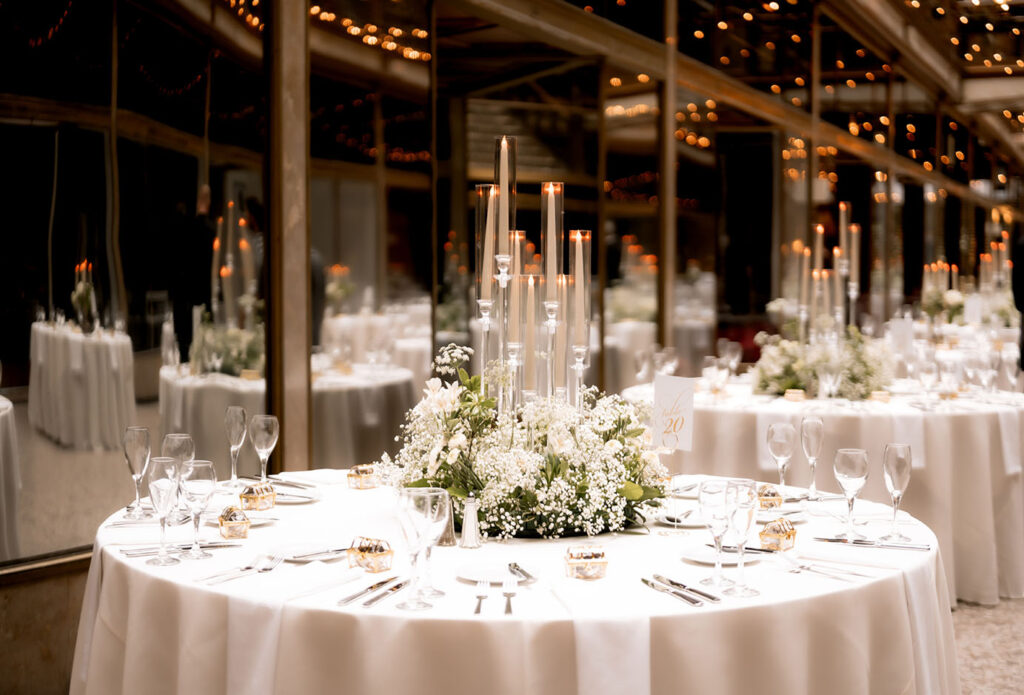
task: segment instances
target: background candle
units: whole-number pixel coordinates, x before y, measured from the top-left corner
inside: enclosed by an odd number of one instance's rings
[[[483,228],[479,232],[482,236],[482,243],[478,238],[478,244],[481,248],[481,255],[478,260],[478,269],[480,284],[480,300],[491,301],[492,285],[495,274],[494,268],[495,258],[494,242],[495,236],[494,205],[495,191],[494,185],[482,185],[477,187],[478,199],[485,208]]]
[[[801,266],[801,286],[800,305],[806,307],[809,305],[809,296],[811,275],[810,274],[810,258],[811,250],[807,247],[803,247]]]
[[[239,247],[244,283],[243,293],[255,295],[256,289],[254,270],[254,263],[252,249],[248,236],[246,220],[243,218],[238,220],[239,234]]]
[[[824,227],[820,224],[815,225],[814,244],[814,269],[820,271],[823,267],[823,253]]]
[[[834,280],[835,303],[837,307],[842,305],[842,277],[838,269],[841,261],[843,250],[839,247],[834,247],[833,252],[833,262],[834,268],[831,274]]]
[[[566,321],[569,314],[568,303],[568,289],[569,281],[568,276],[561,274],[557,278],[559,303],[558,318],[555,329],[554,352],[552,358],[554,362],[554,387],[551,392],[554,393],[554,389],[566,387],[566,368],[567,364],[566,343],[567,334]]]
[[[507,326],[508,343],[517,343],[521,342],[521,312],[522,276],[517,274],[512,277],[510,284],[509,307]]]
[[[859,282],[860,235],[860,226],[853,223],[850,227],[850,274],[851,281]]]
[[[542,208],[543,258],[545,273],[545,301],[558,301],[557,277],[562,269],[562,184],[557,182],[548,182],[543,185],[545,202]]]
[[[573,325],[573,346],[588,346],[587,325],[588,320],[586,298],[589,287],[589,265],[587,255],[589,246],[590,232],[583,230],[574,230],[570,236],[573,246],[574,262],[572,271],[574,286]]]
[[[527,275],[527,288],[525,308],[524,369],[524,389],[530,391],[536,391],[536,324],[537,318],[534,275]]]
[[[211,267],[211,301],[216,297],[219,274],[221,249],[221,240],[223,232],[223,217],[218,217],[217,222],[217,232],[213,244],[213,255]]]
[[[848,233],[850,204],[847,202],[839,202],[839,224],[840,242],[839,246],[843,254],[846,254],[849,258],[849,244]]]
[[[504,256],[509,254],[508,244],[509,221],[508,207],[510,194],[509,189],[509,176],[508,143],[506,137],[502,137],[500,144],[498,192],[498,223],[497,227],[499,248],[497,253]]]

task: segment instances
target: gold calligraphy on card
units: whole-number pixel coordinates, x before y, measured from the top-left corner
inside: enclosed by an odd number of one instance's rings
[[[688,451],[692,449],[693,417],[693,399],[696,379],[657,375],[654,383],[655,391],[653,415],[654,445],[663,449]]]

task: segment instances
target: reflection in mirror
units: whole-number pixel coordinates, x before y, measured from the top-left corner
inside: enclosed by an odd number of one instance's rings
[[[0,137],[7,160],[22,163],[4,178],[0,200],[10,213],[0,265],[2,394],[0,406],[0,562],[87,545],[101,520],[133,501],[146,456],[121,441],[128,426],[148,427],[151,455],[162,454],[166,433],[190,433],[195,457],[214,460],[218,479],[230,478],[230,458],[224,416],[227,405],[243,404],[250,413],[264,412],[263,272],[265,220],[261,168],[266,126],[264,83],[258,57],[261,23],[223,14],[236,30],[215,38],[185,15],[128,2],[68,4],[61,23],[41,38],[26,39],[22,28],[52,23],[53,3],[6,5],[0,35],[6,64],[19,64],[19,71],[3,71]],[[253,451],[244,447],[239,471],[250,476],[258,471]]]

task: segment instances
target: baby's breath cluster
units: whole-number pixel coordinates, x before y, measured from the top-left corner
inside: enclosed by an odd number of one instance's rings
[[[433,362],[433,366],[435,374],[446,376],[453,376],[457,375],[459,369],[469,362],[474,352],[471,348],[458,345],[454,343],[449,343],[448,345],[440,349]]]
[[[536,399],[519,407],[516,412],[499,419],[493,400],[482,393],[480,376],[470,377],[464,369],[456,368],[457,381],[429,380],[422,401],[411,410],[401,436],[402,448],[394,458],[385,455],[377,465],[382,475],[394,485],[444,487],[452,494],[457,520],[461,522],[465,499],[472,495],[480,501],[479,519],[482,530],[492,537],[590,535],[619,530],[644,520],[644,514],[659,503],[667,473],[656,454],[649,450],[651,434],[642,421],[643,413],[618,396],[599,396],[594,389],[588,389],[582,411],[556,399]],[[452,365],[455,346],[447,346],[434,364]]]

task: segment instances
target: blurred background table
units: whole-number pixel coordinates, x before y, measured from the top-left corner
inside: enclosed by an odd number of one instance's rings
[[[0,562],[19,557],[18,524],[18,498],[21,486],[20,477],[20,464],[13,403],[6,398],[0,395],[0,525]]]
[[[29,381],[29,420],[32,425],[60,444],[77,449],[96,449],[119,450],[124,429],[135,421],[134,366],[131,340],[126,334],[100,330],[87,336],[69,325],[59,326],[37,321],[32,325],[30,343],[31,371]]]
[[[963,600],[992,605],[1002,597],[1024,597],[1024,487],[1021,470],[1021,438],[1024,431],[1024,394],[990,394],[994,402],[968,398],[925,404],[921,396],[893,396],[889,403],[808,400],[794,403],[781,398],[753,395],[749,384],[731,384],[720,398],[704,391],[695,397],[693,450],[661,457],[672,472],[699,473],[777,480],[777,467],[766,448],[766,432],[772,422],[791,422],[797,430],[797,444],[788,468],[787,483],[806,484],[810,473],[798,439],[802,417],[814,415],[822,418],[825,434],[815,478],[819,489],[840,492],[832,471],[834,452],[843,447],[864,448],[869,455],[870,473],[861,497],[881,502],[890,501],[882,473],[882,453],[886,442],[910,443],[915,466],[901,506],[922,520],[934,531],[942,548],[951,595]],[[653,403],[653,389],[650,384],[629,388],[624,396],[631,401]]]

